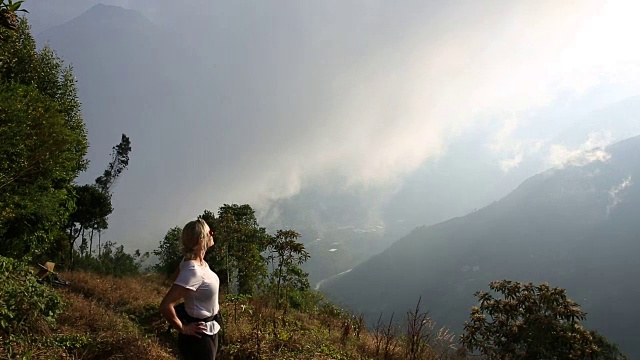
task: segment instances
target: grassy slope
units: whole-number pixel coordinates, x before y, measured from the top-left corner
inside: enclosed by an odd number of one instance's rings
[[[0,347],[0,358],[22,356],[26,358],[45,359],[173,359],[177,356],[175,331],[167,333],[167,324],[158,313],[158,306],[167,288],[160,277],[151,275],[119,279],[81,272],[61,273],[62,278],[70,281],[71,285],[61,290],[67,304],[66,310],[60,315],[56,326],[36,344],[21,349],[20,345]],[[343,331],[346,316],[325,311],[317,311],[312,314],[290,311],[285,315],[274,310],[267,300],[256,299],[233,303],[223,296],[221,300],[221,306],[225,321],[226,334],[221,359],[368,359],[383,358],[384,338],[364,331],[357,337],[353,329],[345,336]],[[453,358],[447,341],[440,341],[432,340],[433,347],[427,349],[420,359],[442,359]],[[407,359],[403,346],[398,337],[391,345],[387,359]],[[380,352],[376,357],[377,343]]]

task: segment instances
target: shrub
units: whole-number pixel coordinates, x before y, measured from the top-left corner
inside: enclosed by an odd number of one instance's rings
[[[580,310],[579,305],[566,297],[566,290],[559,288],[553,288],[546,284],[536,285],[531,283],[523,284],[511,281],[504,280],[491,282],[490,289],[500,294],[503,298],[496,298],[487,292],[475,292],[481,304],[471,309],[471,322],[465,322],[461,343],[469,351],[478,351],[490,359],[625,359],[616,346],[607,342],[605,338],[582,327],[579,321],[586,320],[586,313]]]
[[[161,242],[159,248],[153,251],[153,255],[158,256],[158,263],[152,268],[161,274],[170,275],[178,268],[182,260],[181,242],[180,241],[182,229],[179,227],[176,227],[169,229]]]
[[[138,249],[132,254],[125,252],[123,245],[117,246],[112,242],[106,242],[102,247],[101,253],[96,256],[88,253],[78,258],[75,265],[77,269],[88,271],[104,275],[110,275],[118,277],[134,275],[140,274],[142,265],[149,257],[148,253],[141,254]]]
[[[33,275],[32,270],[27,264],[16,260],[0,256],[0,282],[2,286],[0,290],[0,335],[14,334],[45,333],[49,327],[54,324],[56,316],[63,310],[63,302],[58,292],[44,285],[38,283]]]

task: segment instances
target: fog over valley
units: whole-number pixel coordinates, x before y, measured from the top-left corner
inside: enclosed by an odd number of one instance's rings
[[[469,2],[408,2],[400,4],[369,2],[286,4],[196,2],[185,8],[169,2],[106,2],[123,8],[89,7],[90,2],[32,1],[30,15],[40,44],[48,43],[74,67],[89,129],[91,167],[84,178],[89,182],[98,175],[121,131],[127,133],[133,141],[132,165],[115,194],[112,228],[105,236],[126,240],[134,247],[152,248],[169,223],[182,223],[196,212],[226,202],[247,202],[265,210],[275,200],[288,198],[308,189],[361,194],[368,191],[370,216],[380,217],[379,211],[416,171],[447,161],[448,151],[467,145],[474,150],[446,175],[447,179],[468,178],[476,163],[517,172],[514,166],[539,152],[543,165],[511,182],[509,188],[550,164],[555,137],[595,111],[636,94],[638,51],[631,46],[634,22],[624,21],[628,15],[625,3],[569,2],[560,7],[550,2],[496,2],[490,6]],[[507,189],[475,203],[464,204],[451,215],[458,215],[504,196]],[[500,174],[478,185],[482,193],[496,178],[516,176]],[[450,202],[470,196],[452,190]],[[632,125],[620,137],[635,135]]]

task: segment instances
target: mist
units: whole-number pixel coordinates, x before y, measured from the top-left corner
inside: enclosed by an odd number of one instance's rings
[[[77,73],[81,99],[87,105],[97,101],[114,114],[113,121],[96,121],[98,111],[84,109],[90,140],[90,168],[78,181],[91,182],[104,170],[110,149],[124,132],[132,138],[131,165],[114,190],[114,211],[105,237],[135,248],[153,250],[168,228],[185,223],[206,209],[214,210],[224,203],[249,203],[266,213],[274,202],[310,190],[376,194],[366,206],[376,217],[389,200],[400,193],[417,171],[440,161],[485,162],[504,177],[516,174],[510,185],[548,167],[584,160],[574,153],[640,133],[636,116],[615,128],[560,144],[561,135],[600,109],[640,93],[640,48],[634,46],[640,25],[634,18],[639,5],[622,1],[501,1],[483,2],[469,1],[437,2],[414,1],[242,2],[195,1],[186,4],[164,1],[104,1],[136,12],[149,21],[148,32],[158,35],[160,72],[126,78],[127,90],[115,84],[88,82]],[[51,28],[66,23],[93,6],[92,2],[30,1],[28,16],[44,43]],[[130,114],[118,112],[120,98],[87,100],[88,88],[108,87],[128,96]],[[452,149],[471,138],[474,147],[454,159],[447,157]],[[451,177],[470,177],[463,166],[457,166]],[[532,157],[537,163],[522,173],[517,172]],[[126,54],[113,54],[126,64]],[[595,153],[595,160],[607,155]]]

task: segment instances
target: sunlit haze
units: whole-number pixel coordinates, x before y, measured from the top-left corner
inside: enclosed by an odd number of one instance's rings
[[[182,224],[206,209],[214,210],[224,203],[249,203],[265,211],[275,199],[291,197],[307,189],[356,193],[376,189],[375,210],[400,191],[416,170],[431,163],[444,162],[462,138],[476,145],[456,161],[485,162],[506,178],[526,163],[536,162],[517,176],[518,181],[550,167],[586,163],[607,157],[603,149],[578,154],[640,133],[637,116],[572,138],[562,137],[572,128],[592,119],[594,113],[640,93],[640,48],[637,44],[639,3],[632,1],[272,1],[240,2],[198,1],[140,1],[103,1],[139,12],[159,34],[161,71],[126,82],[126,95],[141,94],[130,113],[119,112],[118,92],[103,107],[115,116],[112,123],[96,119],[91,111],[84,112],[89,131],[91,167],[79,180],[90,183],[105,167],[111,147],[123,132],[132,137],[131,165],[117,185],[114,195],[114,210],[106,236],[131,248],[153,249],[169,227]],[[94,1],[30,0],[30,18],[42,44],[57,31],[65,31],[64,24],[91,7]],[[58,51],[76,67],[81,100],[88,106],[88,88],[103,88],[124,93],[119,84],[96,84],[83,77],[82,59]],[[150,88],[156,74],[168,92]],[[448,176],[470,177],[474,175],[462,172]],[[508,187],[495,197],[506,195]]]

